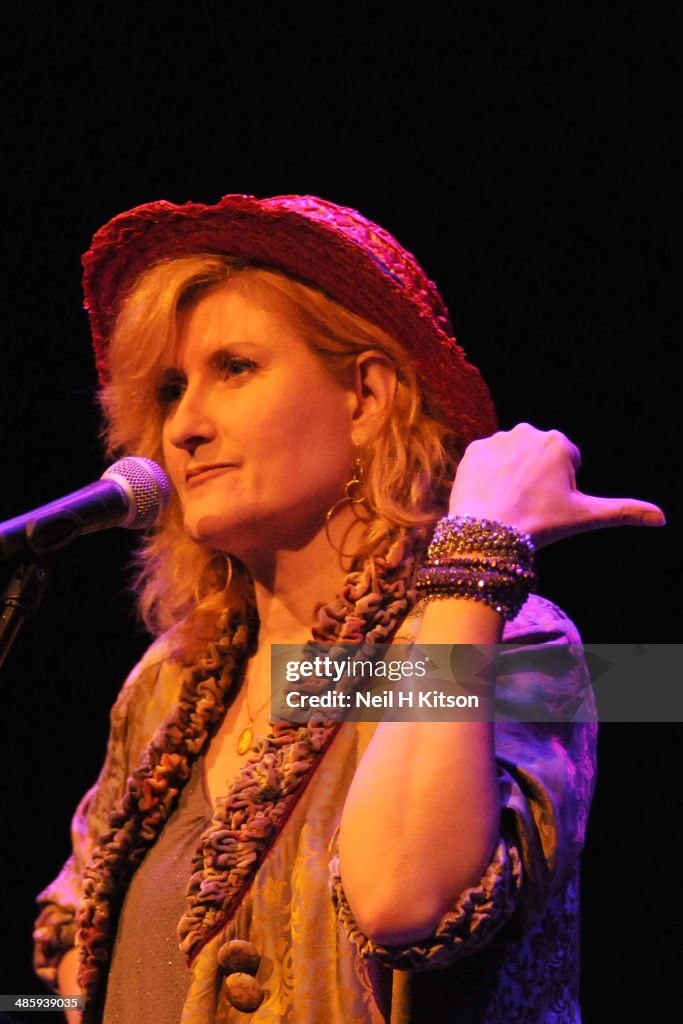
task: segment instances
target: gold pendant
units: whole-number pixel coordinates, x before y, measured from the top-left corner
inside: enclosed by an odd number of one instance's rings
[[[237,753],[241,755],[245,754],[251,747],[253,736],[252,725],[248,724],[241,732],[238,738],[237,745]]]

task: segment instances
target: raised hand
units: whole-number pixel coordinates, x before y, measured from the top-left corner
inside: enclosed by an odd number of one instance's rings
[[[520,423],[509,431],[503,431],[469,445],[459,466],[450,499],[449,514],[499,520],[531,535],[538,548],[579,533],[619,525],[657,526],[666,524],[663,512],[654,504],[630,498],[606,498],[587,495],[577,489],[576,476],[582,460],[579,451],[566,436],[557,430],[541,431],[526,423]]]

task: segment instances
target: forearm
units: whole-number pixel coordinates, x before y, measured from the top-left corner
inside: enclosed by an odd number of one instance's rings
[[[357,771],[343,811],[340,833],[340,864],[345,893],[361,929],[373,939],[386,943],[408,942],[428,935],[460,892],[479,881],[498,839],[499,806],[492,722],[437,722],[380,723]],[[502,624],[499,614],[476,602],[453,599],[429,604],[415,643],[496,644],[500,639]]]

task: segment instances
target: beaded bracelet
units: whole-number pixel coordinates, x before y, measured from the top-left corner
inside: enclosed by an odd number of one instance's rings
[[[465,516],[444,517],[437,525],[425,561],[416,574],[416,590],[426,600],[461,597],[480,601],[490,606],[506,620],[514,619],[537,582],[534,567],[534,545],[530,535],[524,534],[501,522]]]
[[[485,519],[477,519],[468,515],[443,518],[437,523],[428,552],[428,560],[433,561],[442,557],[450,558],[454,554],[470,552],[492,556],[497,554],[514,556],[518,561],[526,561],[533,556],[535,550],[533,542],[529,534],[523,533],[508,525],[498,521]]]

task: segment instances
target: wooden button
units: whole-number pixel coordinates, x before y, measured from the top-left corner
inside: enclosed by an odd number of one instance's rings
[[[241,972],[254,976],[258,971],[260,960],[260,953],[254,945],[246,940],[234,939],[221,946],[217,955],[218,961],[222,969],[228,974]]]
[[[242,1012],[253,1012],[262,1004],[264,993],[259,983],[249,973],[237,972],[227,976],[225,982],[228,998],[232,1006]]]

